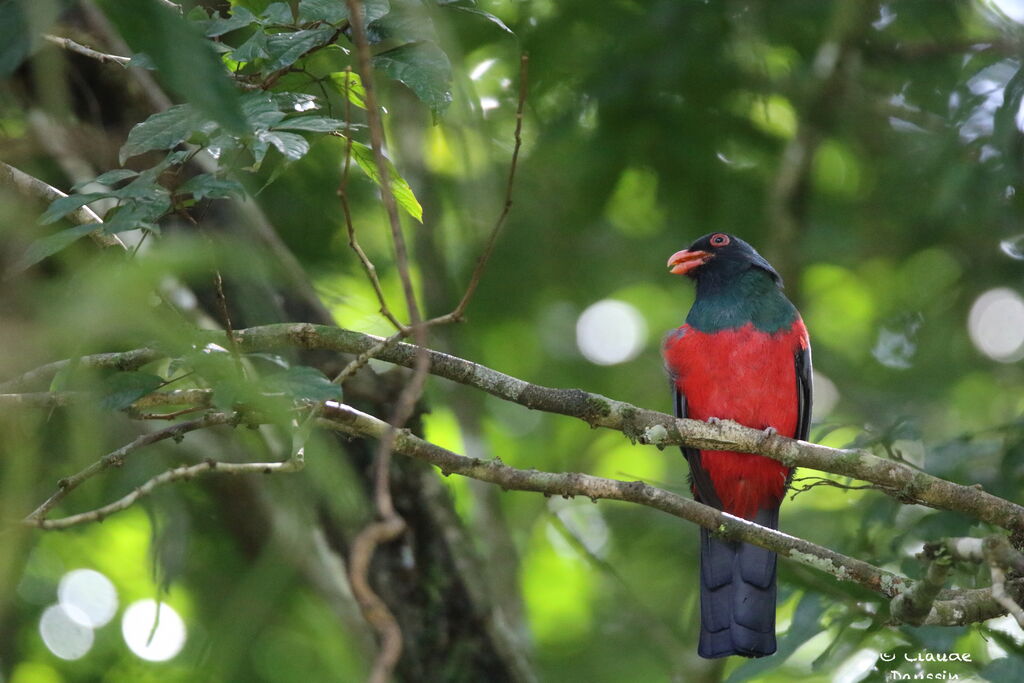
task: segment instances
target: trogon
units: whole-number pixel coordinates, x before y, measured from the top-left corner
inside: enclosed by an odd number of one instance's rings
[[[668,259],[669,272],[688,276],[696,282],[696,297],[683,325],[667,334],[662,353],[673,385],[676,416],[712,422],[725,419],[782,436],[807,439],[812,403],[811,353],[807,331],[798,311],[783,293],[781,276],[752,246],[731,234],[715,233],[704,236]],[[759,657],[775,653],[776,554],[746,543],[723,540],[702,527],[700,554],[700,621],[699,656],[712,659],[732,655]],[[779,462],[760,455],[684,448],[695,500],[772,529],[778,529],[779,509],[792,471]]]

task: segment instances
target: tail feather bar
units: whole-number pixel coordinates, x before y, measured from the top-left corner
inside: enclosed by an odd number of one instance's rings
[[[715,538],[707,529],[701,529],[701,631],[698,651],[701,657],[713,658],[735,655],[758,657],[769,655],[776,651],[775,625],[776,603],[776,554],[749,544]],[[753,521],[767,527],[778,528],[778,508],[771,510],[761,510]]]

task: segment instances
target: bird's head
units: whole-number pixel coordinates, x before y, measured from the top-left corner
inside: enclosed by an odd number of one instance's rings
[[[758,268],[767,272],[777,284],[781,286],[782,280],[777,271],[751,246],[740,238],[724,233],[711,233],[696,240],[686,249],[676,252],[669,258],[668,265],[671,273],[686,275],[699,281],[710,280],[726,282],[753,268]]]

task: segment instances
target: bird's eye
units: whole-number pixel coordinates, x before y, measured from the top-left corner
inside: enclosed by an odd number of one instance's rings
[[[728,236],[724,234],[719,233],[714,235],[710,238],[710,243],[712,246],[719,247],[725,246],[729,244],[730,240]]]

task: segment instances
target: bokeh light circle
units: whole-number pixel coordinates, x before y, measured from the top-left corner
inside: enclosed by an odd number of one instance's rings
[[[625,302],[612,299],[606,299],[597,302],[586,308],[577,320],[576,329],[577,346],[585,358],[598,365],[611,365],[620,363],[633,359],[642,349],[647,339],[647,327],[645,321],[636,308]]]
[[[104,626],[113,618],[117,611],[118,601],[116,590],[111,581],[101,573],[90,569],[76,569],[67,573],[61,578],[58,588],[58,598],[69,617],[75,620],[83,619],[81,624],[95,629]]]
[[[126,643],[133,653],[143,659],[151,661],[166,661],[177,655],[185,645],[186,633],[184,622],[175,610],[166,604],[159,604],[159,621],[154,631],[154,624],[157,620],[158,603],[151,599],[137,601],[127,607],[122,617],[122,634]]]
[[[89,618],[73,606],[68,608],[60,604],[54,604],[45,609],[39,621],[39,629],[43,642],[54,655],[64,660],[76,660],[88,653],[94,643],[94,634],[92,628],[83,624]]]
[[[982,353],[994,360],[1007,363],[1021,360],[1024,356],[1024,299],[1016,291],[1003,287],[987,290],[977,298],[971,308],[968,318],[968,329],[971,340]]]

